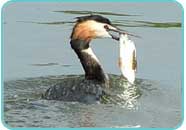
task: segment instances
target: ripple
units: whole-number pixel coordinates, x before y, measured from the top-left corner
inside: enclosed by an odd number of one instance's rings
[[[159,28],[179,28],[183,25],[179,22],[160,22],[144,21],[137,21],[133,20],[135,21],[129,20],[116,20],[112,23],[116,26],[131,27],[144,27]]]
[[[160,119],[155,122],[157,124],[160,120],[164,121],[164,115],[174,117],[176,110],[176,115],[177,123],[180,119],[180,107],[176,108],[170,107],[166,108],[168,104],[164,104],[169,101],[174,102],[170,98],[175,96],[170,96],[170,90],[161,89],[157,82],[144,79],[136,79],[134,86],[127,85],[127,82],[118,75],[109,75],[110,79],[113,83],[113,85],[108,92],[110,95],[104,99],[106,103],[98,104],[85,104],[77,102],[69,102],[50,100],[44,100],[40,98],[41,94],[46,91],[49,87],[57,83],[69,80],[70,81],[84,78],[84,75],[62,75],[58,76],[52,76],[29,78],[16,80],[6,81],[4,87],[4,93],[6,96],[4,97],[5,103],[4,111],[5,113],[5,122],[13,127],[29,127],[33,126],[38,127],[91,127],[108,127],[121,128],[125,127],[130,128],[144,127],[145,122],[139,119],[143,116],[147,120],[151,118],[156,119]],[[161,106],[159,103],[159,99],[161,99]],[[132,118],[135,114],[136,119]]]
[[[96,11],[87,11],[83,10],[85,11],[80,10],[82,11],[76,10],[68,10],[62,11],[64,10],[60,11],[54,11],[52,12],[56,12],[68,14],[82,14],[86,15],[84,14],[89,15],[94,15],[92,14],[96,15],[95,14],[101,15],[105,15],[118,16],[142,16],[140,15],[134,15],[130,14],[116,13],[110,12]]]
[[[112,21],[112,24],[119,27],[142,27],[157,28],[180,28],[182,27],[182,23],[180,22],[160,22],[144,21],[138,21],[132,20],[134,21],[126,20],[116,20]],[[64,25],[69,24],[67,25],[73,26],[74,23],[75,25],[75,21],[58,21],[46,22],[30,21],[18,21],[16,22],[28,23],[48,25]]]
[[[57,63],[40,63],[36,64],[30,64],[33,66],[55,66],[60,64]]]

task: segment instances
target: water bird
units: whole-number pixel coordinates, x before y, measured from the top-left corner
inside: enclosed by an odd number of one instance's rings
[[[103,83],[107,83],[109,79],[108,78],[108,77],[104,72],[102,67],[98,59],[91,49],[90,44],[91,40],[98,38],[111,38],[115,40],[119,40],[119,38],[118,36],[113,34],[113,32],[121,33],[121,30],[116,27],[112,25],[110,20],[102,16],[98,15],[89,15],[87,16],[77,17],[77,20],[75,25],[72,31],[71,35],[71,39],[70,43],[72,48],[75,52],[80,60],[81,63],[85,72],[85,79],[90,80],[94,80]]]
[[[90,103],[97,101],[104,102],[108,102],[108,99],[104,97],[108,97],[119,98],[115,94],[114,90],[120,89],[119,93],[123,88],[123,81],[118,81],[118,77],[114,79],[112,75],[107,75],[104,71],[102,66],[100,62],[92,50],[90,46],[90,42],[94,39],[99,38],[108,38],[113,39],[118,41],[120,37],[119,36],[120,33],[127,33],[122,30],[114,26],[109,19],[99,15],[88,15],[79,17],[78,16],[70,37],[70,44],[75,53],[79,59],[85,72],[84,78],[79,74],[75,79],[72,75],[72,78],[66,78],[62,79],[57,83],[49,88],[42,96],[45,99],[52,100],[75,101]]]

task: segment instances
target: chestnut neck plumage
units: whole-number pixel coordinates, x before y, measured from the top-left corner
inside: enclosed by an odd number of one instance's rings
[[[95,55],[94,54],[92,50],[89,45],[90,41],[91,40],[87,40],[83,39],[84,40],[78,39],[71,39],[70,43],[72,48],[75,52],[80,60],[81,63],[85,72],[85,78],[89,80],[93,80],[97,81],[101,83],[108,83],[108,78],[106,74],[104,72],[100,63],[99,62],[99,61]]]

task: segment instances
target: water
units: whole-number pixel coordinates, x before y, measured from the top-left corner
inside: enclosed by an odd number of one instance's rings
[[[4,93],[5,106],[4,119],[7,124],[12,127],[169,127],[176,127],[181,121],[181,76],[182,70],[181,66],[182,58],[182,38],[181,25],[182,9],[175,3],[160,3],[156,2],[142,3],[49,3],[29,3],[16,2],[9,5],[4,8],[3,32],[4,36]],[[113,23],[119,27],[142,37],[142,38],[130,37],[136,43],[138,64],[137,78],[142,79],[142,83],[139,87],[142,94],[137,100],[135,106],[131,107],[126,107],[121,105],[105,104],[94,104],[90,105],[74,102],[49,101],[40,99],[40,95],[54,82],[56,78],[59,79],[66,75],[76,74],[74,75],[84,74],[77,57],[71,49],[69,43],[69,38],[74,21],[74,17],[89,14],[100,14],[110,19]],[[97,39],[90,44],[103,65],[105,72],[113,74],[120,75],[121,73],[117,66],[118,52],[118,46],[117,42],[110,39]]]

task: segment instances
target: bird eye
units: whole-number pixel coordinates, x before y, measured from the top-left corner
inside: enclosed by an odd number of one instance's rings
[[[104,27],[107,31],[109,29],[108,25],[104,25]]]

